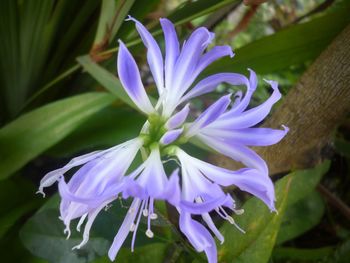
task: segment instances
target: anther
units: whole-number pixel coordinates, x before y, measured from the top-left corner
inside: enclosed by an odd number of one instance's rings
[[[147,237],[152,238],[154,237],[154,233],[149,229],[147,229],[146,233],[145,233]]]
[[[151,219],[154,220],[158,218],[158,215],[156,213],[152,213],[150,216]]]
[[[235,214],[240,215],[241,215],[245,212],[244,209],[236,209],[238,210],[235,209],[233,210]]]
[[[136,227],[136,226],[133,222],[130,227],[130,232],[134,232]]]
[[[143,216],[147,217],[149,213],[148,214],[148,209],[144,209],[143,212]]]

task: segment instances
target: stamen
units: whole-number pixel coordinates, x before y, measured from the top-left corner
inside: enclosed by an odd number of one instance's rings
[[[244,209],[233,209],[233,210],[236,215],[241,215],[245,212]]]
[[[133,222],[130,227],[130,232],[134,232],[136,227],[136,226]]]
[[[147,237],[152,238],[154,237],[154,233],[149,229],[147,229],[146,233],[145,233]]]
[[[150,216],[151,219],[154,220],[158,218],[158,215],[156,213],[152,213]]]
[[[142,214],[143,209],[144,211],[145,203],[147,201],[143,200],[141,204],[141,207],[139,211],[137,212],[139,212],[137,220],[134,231],[133,232],[132,240],[131,245],[131,251],[134,252],[134,247],[136,236],[137,231],[139,223],[140,223],[141,216]]]
[[[151,198],[149,200],[149,214],[147,222],[147,229],[146,234],[149,238],[153,238],[153,236],[154,236],[152,231],[151,230],[151,215],[155,214],[153,213],[154,207],[154,200],[155,199]]]
[[[145,206],[142,212],[144,217],[147,217],[149,215],[148,204],[149,199],[146,199],[145,202]]]
[[[112,207],[112,204],[107,204],[104,209],[105,211],[109,211],[107,210]]]
[[[119,195],[118,199],[121,207],[124,208],[129,208],[123,204],[122,197],[120,196]]]
[[[227,220],[228,220],[230,224],[234,225],[238,230],[244,234],[246,233],[234,220],[231,216],[228,216]]]

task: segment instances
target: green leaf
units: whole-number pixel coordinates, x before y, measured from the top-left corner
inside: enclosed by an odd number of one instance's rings
[[[321,165],[313,169],[292,173],[278,181],[275,186],[276,196],[277,201],[276,206],[278,213],[271,213],[265,205],[261,201],[256,198],[252,198],[246,202],[243,208],[246,212],[236,218],[237,224],[243,228],[247,232],[243,234],[227,222],[220,229],[225,238],[225,243],[219,249],[219,262],[245,262],[263,263],[268,262],[272,250],[275,243],[279,228],[287,206],[296,202],[312,191],[323,173],[329,168],[329,162],[326,162]]]
[[[108,209],[102,210],[95,220],[91,229],[89,241],[82,249],[76,250],[71,249],[82,241],[82,234],[75,230],[77,220],[73,221],[71,225],[72,233],[71,237],[67,240],[63,232],[64,228],[63,222],[58,218],[59,214],[59,196],[55,195],[31,218],[29,219],[20,231],[20,237],[25,247],[35,255],[55,263],[66,262],[74,263],[79,262],[90,262],[96,260],[99,262],[104,262],[104,258],[97,260],[102,257],[106,257],[109,248],[116,234],[126,215],[131,200],[118,200],[112,203]],[[143,246],[149,247],[153,246],[161,248],[172,242],[168,233],[170,231],[168,222],[162,219],[163,217],[157,209],[158,218],[152,222],[152,230],[155,234],[153,239],[150,239],[144,234],[147,229],[147,220],[142,217],[138,229],[138,233],[135,245],[135,251],[140,257],[143,253]],[[132,235],[131,233],[124,243],[125,250],[121,250],[116,260],[130,257],[130,244]],[[156,258],[161,256],[161,249],[157,252],[151,251],[150,255],[142,255],[149,258],[154,256]],[[120,262],[130,262],[125,259]],[[81,228],[83,232],[84,224]]]
[[[334,247],[327,247],[312,249],[304,249],[296,248],[284,247],[280,247],[273,250],[273,262],[279,262],[283,263],[288,262],[302,263],[309,262],[322,262],[321,260],[325,259],[328,256],[334,251]]]
[[[287,208],[282,220],[281,226],[277,238],[276,243],[281,244],[289,240],[293,239],[297,237],[316,226],[321,220],[325,210],[324,202],[319,193],[315,191],[308,195],[303,199],[299,201],[291,206]]]
[[[34,199],[33,201],[33,194],[36,190],[32,183],[22,178],[10,178],[1,182],[0,187],[0,238],[22,217],[27,214],[31,211],[40,206],[42,200]]]
[[[295,179],[291,187],[291,193],[288,197],[288,206],[292,205],[300,200],[301,200],[314,191],[315,187],[317,186],[321,179],[324,174],[326,174],[330,167],[331,162],[327,160],[312,169],[301,170],[291,173]]]
[[[142,125],[146,120],[144,116],[137,114],[130,109],[125,109],[118,107],[108,107],[95,114],[69,135],[58,144],[51,148],[48,153],[57,156],[70,156],[82,150],[90,149],[92,150],[97,149],[101,149],[114,146],[125,141],[138,136],[142,127]],[[129,116],[126,119],[125,116]]]
[[[350,256],[350,239],[348,239],[337,247],[333,254],[326,258],[325,258],[324,262],[331,263],[348,263]]]
[[[116,76],[99,65],[92,60],[87,54],[86,56],[82,56],[77,58],[77,60],[88,73],[105,88],[111,93],[128,105],[137,110],[139,110],[137,107],[129,97],[122,86],[119,80]]]
[[[336,138],[334,142],[335,150],[342,155],[348,158],[350,158],[350,142],[344,139],[340,138]]]
[[[135,1],[133,0],[103,0],[102,3],[98,26],[96,36],[94,41],[94,45],[104,44],[107,39],[109,43],[113,41],[115,36],[128,13]]]
[[[345,8],[340,8],[336,11],[318,18],[313,19],[312,21],[288,27],[272,35],[253,42],[239,49],[235,50],[236,56],[232,59],[228,58],[224,58],[208,67],[202,75],[204,76],[220,72],[238,72],[247,73],[247,68],[251,68],[260,74],[265,74],[275,72],[286,68],[290,66],[302,63],[306,61],[315,59],[327,46],[332,40],[350,21],[349,11],[350,7],[348,4]]]
[[[219,1],[211,0],[203,0],[199,1],[187,2],[180,6],[173,12],[166,17],[171,20],[174,25],[180,25],[190,21],[194,19],[208,14],[226,6],[239,1],[237,0],[223,0]],[[162,34],[163,30],[162,32],[159,22],[149,29],[152,35],[155,37]],[[142,43],[141,39],[138,37],[130,39],[130,41],[126,41],[126,46],[129,47],[137,45]],[[103,52],[103,54],[109,54],[117,51],[119,47],[116,47]]]
[[[171,21],[177,25],[180,24],[185,23],[194,19],[213,12],[219,9],[236,2],[238,3],[240,1],[236,0],[223,0],[219,1],[215,0],[200,0],[202,1],[197,1],[189,2],[181,6],[168,16],[168,17]]]
[[[249,262],[260,263],[267,262],[270,256],[276,238],[283,214],[287,204],[287,198],[289,194],[291,185],[294,181],[293,176],[289,175],[279,181],[276,185],[276,195],[277,201],[276,208],[279,213],[271,213],[265,205],[259,200],[255,198],[250,199],[243,207],[245,213],[236,219],[237,224],[247,232],[244,234],[238,231],[235,227],[230,224],[224,224],[220,230],[225,238],[225,242],[220,248],[219,253],[219,262]]]
[[[72,97],[52,103],[37,109],[22,116],[0,129],[0,180],[9,176],[31,160],[61,140],[74,130],[92,115],[113,102],[114,98],[110,94],[93,92]]]
[[[80,250],[76,250],[72,251],[72,247],[80,243],[81,241],[81,237],[74,234],[67,240],[63,233],[63,223],[58,218],[58,209],[47,209],[39,212],[25,224],[20,233],[20,237],[25,247],[35,255],[39,257],[55,263],[64,263],[69,262],[73,263],[80,262],[78,263],[88,262],[100,256],[104,255],[107,250],[108,250],[109,242],[103,238],[91,237],[88,243]]]
[[[147,245],[138,248],[133,252],[131,252],[130,248],[121,248],[121,249],[118,254],[115,261],[118,262],[128,262],[149,263],[149,262],[156,263],[163,263],[166,255],[166,251],[168,244],[162,243],[153,243],[155,244]],[[111,262],[109,258],[107,257],[103,257],[92,262],[95,263],[109,263]]]

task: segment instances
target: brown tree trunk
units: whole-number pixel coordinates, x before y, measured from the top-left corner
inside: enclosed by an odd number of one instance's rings
[[[348,25],[322,53],[303,75],[297,85],[288,93],[283,102],[266,121],[263,126],[267,127],[278,128],[283,124],[289,127],[290,131],[286,137],[278,144],[268,147],[260,147],[255,149],[267,162],[270,170],[270,174],[274,174],[291,170],[311,167],[320,162],[323,156],[323,151],[332,141],[332,136],[337,126],[346,116],[350,111],[350,25]],[[215,163],[232,169],[237,168],[237,164],[233,163],[229,158],[210,157]]]

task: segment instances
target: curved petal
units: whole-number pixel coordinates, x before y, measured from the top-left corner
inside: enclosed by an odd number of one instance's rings
[[[166,132],[161,138],[160,141],[161,144],[166,145],[167,145],[173,142],[182,134],[183,130],[183,128],[179,128],[181,129],[177,129]]]
[[[213,38],[215,36],[205,28],[202,27],[195,30],[191,35],[188,40],[184,45],[182,49],[179,57],[176,63],[174,75],[176,76],[177,82],[174,88],[176,93],[177,94],[182,95],[186,91],[188,87],[192,83],[188,83],[188,80],[190,80],[193,73],[202,54]]]
[[[157,87],[159,95],[161,95],[164,89],[164,80],[163,61],[163,57],[160,49],[157,43],[150,32],[138,21],[134,18],[130,16],[125,20],[127,21],[131,20],[131,21],[135,22],[137,31],[138,31],[143,42],[147,49],[147,60],[149,65]]]
[[[181,103],[195,97],[205,94],[214,90],[219,84],[223,83],[227,83],[231,85],[246,85],[248,90],[250,89],[250,84],[248,80],[244,75],[235,73],[219,73],[210,76],[202,80],[198,83],[186,94],[181,98],[180,103]]]
[[[117,235],[116,235],[110,248],[108,252],[108,255],[111,261],[114,261],[117,255],[117,254],[128,235],[130,231],[131,227],[131,226],[135,220],[140,204],[140,199],[136,198],[135,198],[132,203],[121,226],[118,231]]]
[[[271,81],[267,82],[273,87],[273,92],[269,99],[262,104],[254,108],[248,110],[240,114],[236,114],[235,112],[228,111],[222,115],[220,119],[215,122],[211,124],[211,127],[221,129],[227,129],[234,128],[236,129],[247,128],[255,125],[262,121],[269,113],[273,105],[281,98],[281,94],[278,89],[278,85],[277,82]]]
[[[160,22],[164,33],[165,43],[165,86],[166,88],[170,88],[171,86],[175,64],[180,52],[180,48],[178,39],[174,25],[167,19],[161,17]]]
[[[147,114],[154,112],[154,109],[147,95],[141,80],[140,73],[136,63],[134,59],[122,41],[119,41],[120,44],[119,49],[117,61],[117,65],[118,75],[121,82],[125,90],[134,103],[135,103],[140,110]]]
[[[275,197],[273,184],[271,180],[268,176],[262,172],[256,169],[249,169],[245,168],[235,172],[212,165],[198,160],[198,162],[194,162],[194,166],[195,164],[205,176],[214,182],[223,186],[229,186],[234,185],[241,189],[241,190],[246,191],[262,200],[271,210],[274,210],[274,203]]]
[[[220,242],[222,245],[224,242],[224,237],[217,228],[214,223],[212,219],[209,214],[210,213],[203,213],[202,216],[203,221],[205,221],[205,222],[209,228],[214,234]]]
[[[230,98],[231,94],[222,97],[214,103],[201,114],[193,123],[189,125],[188,129],[185,133],[186,137],[191,137],[200,131],[200,130],[208,125],[214,121],[226,110],[230,103],[231,102]]]
[[[202,71],[213,62],[221,58],[227,56],[231,56],[229,57],[233,58],[234,54],[230,46],[226,45],[224,46],[216,46],[214,47],[203,55],[200,59],[194,73],[194,77],[197,77],[201,72]]]
[[[165,125],[167,129],[171,130],[176,128],[183,124],[183,123],[186,119],[190,110],[189,105],[188,103],[187,105],[185,105],[183,109],[182,109],[171,117],[166,123]]]
[[[201,132],[202,134],[213,137],[219,137],[225,140],[227,140],[233,143],[238,144],[252,146],[267,146],[275,144],[282,140],[289,130],[286,126],[282,125],[285,130],[281,130],[266,128],[248,128],[236,130],[237,129],[227,130],[208,128],[204,128]]]
[[[242,163],[248,167],[257,169],[261,171],[268,176],[268,169],[266,164],[264,160],[257,154],[254,151],[243,145],[237,144],[227,141],[223,141],[217,138],[216,138],[202,134],[198,134],[197,137],[203,142],[213,149],[222,154],[233,159],[234,160]]]
[[[221,197],[202,202],[203,203],[195,203],[188,201],[185,200],[181,201],[180,205],[183,210],[192,214],[194,214],[201,215],[201,214],[209,212],[222,205],[226,202],[226,199],[231,197],[229,197],[224,195]]]
[[[168,181],[164,170],[162,162],[160,158],[160,153],[158,148],[154,148],[151,152],[150,156],[148,158],[145,163],[145,168],[136,180],[137,184],[141,186],[150,197],[157,198],[162,195],[164,190],[166,187]]]
[[[50,186],[56,182],[59,178],[63,176],[65,172],[69,171],[71,168],[82,165],[89,162],[102,156],[108,155],[116,151],[121,148],[126,147],[131,144],[137,144],[135,140],[136,139],[133,139],[118,145],[105,150],[100,151],[96,151],[73,158],[68,164],[67,164],[63,167],[55,170],[48,173],[41,179],[39,189],[37,193],[41,193],[45,196],[44,191],[43,193],[43,188]],[[91,165],[88,166],[91,168]]]
[[[110,185],[107,190],[103,193],[98,195],[93,194],[87,195],[84,196],[75,194],[70,191],[68,186],[65,182],[63,178],[59,181],[59,192],[62,198],[62,200],[67,200],[72,202],[76,202],[88,205],[94,207],[99,205],[103,202],[108,199],[111,199],[112,197],[117,198],[119,193],[122,191],[124,185],[122,184],[118,184]]]
[[[251,98],[253,94],[256,89],[257,85],[257,77],[254,71],[250,69],[248,69],[250,72],[249,85],[247,85],[247,91],[242,101],[230,110],[231,113],[229,114],[239,114],[246,109],[250,102]]]
[[[217,254],[216,245],[214,240],[207,229],[202,225],[196,221],[191,218],[190,214],[184,212],[180,212],[179,226],[182,233],[186,236],[189,241],[198,252],[205,252],[209,263],[217,263]]]

